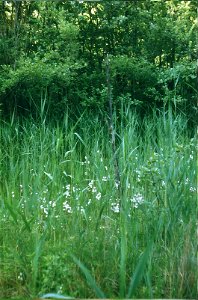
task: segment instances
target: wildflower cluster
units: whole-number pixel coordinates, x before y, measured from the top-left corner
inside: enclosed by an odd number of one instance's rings
[[[134,195],[130,200],[132,204],[132,205],[134,208],[138,208],[140,205],[144,203],[144,198],[142,194],[138,193]]]

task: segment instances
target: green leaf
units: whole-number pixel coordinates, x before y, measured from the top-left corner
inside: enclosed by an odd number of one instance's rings
[[[85,147],[86,147],[86,144],[85,143],[78,133],[75,132],[74,134],[75,134]]]
[[[152,241],[147,247],[144,252],[141,256],[137,265],[134,273],[131,279],[127,295],[127,299],[131,298],[134,293],[135,290],[139,284],[141,280],[144,273],[145,268],[147,263],[150,256],[150,253],[152,249],[153,243]]]
[[[105,295],[100,288],[96,283],[95,280],[88,269],[87,269],[83,263],[74,256],[72,254],[72,257],[73,261],[77,264],[85,276],[87,280],[87,282],[92,289],[95,293],[97,297],[101,299],[105,299],[106,297]]]
[[[11,205],[8,205],[10,204],[6,201],[4,201],[5,208],[8,210],[13,219],[16,224],[18,224],[18,220],[16,212],[14,210]]]

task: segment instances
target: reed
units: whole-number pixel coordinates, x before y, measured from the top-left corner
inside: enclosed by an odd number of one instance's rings
[[[106,123],[84,113],[76,123],[72,122],[67,115],[62,124],[47,124],[44,115],[40,124],[31,121],[4,123],[0,124],[0,160],[1,164],[0,175],[0,297],[36,297],[48,294],[77,298],[195,298],[197,269],[196,256],[196,139],[188,131],[185,118],[179,115],[175,117],[171,110],[164,111],[142,120],[127,108],[123,106],[120,118],[114,113],[116,155],[118,160],[122,193],[118,192],[118,187],[115,175],[114,157]]]

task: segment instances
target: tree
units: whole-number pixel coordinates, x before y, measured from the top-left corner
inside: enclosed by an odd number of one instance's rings
[[[197,14],[196,1],[165,0],[157,1],[148,0],[140,1],[132,1],[34,1],[0,1],[0,8],[0,101],[3,105],[4,112],[9,114],[14,108],[17,113],[32,111],[35,115],[33,103],[38,103],[43,92],[48,99],[48,110],[53,115],[55,111],[64,113],[63,107],[69,105],[71,109],[85,107],[98,108],[105,109],[105,99],[104,94],[105,76],[104,63],[107,53],[111,56],[112,66],[112,79],[114,101],[119,102],[121,98],[136,103],[144,109],[155,106],[163,106],[168,96],[175,104],[175,87],[178,100],[180,98],[180,108],[189,113],[189,103],[194,105],[196,90],[194,66],[190,70],[187,65],[193,66],[196,55],[196,21]]]

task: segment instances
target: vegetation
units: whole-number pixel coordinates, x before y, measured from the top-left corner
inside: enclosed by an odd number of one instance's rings
[[[105,96],[106,76],[106,59],[107,53],[111,60],[111,82],[114,101],[118,108],[122,98],[125,104],[136,108],[141,115],[150,113],[154,107],[161,108],[166,102],[170,101],[178,111],[185,113],[189,119],[193,120],[195,115],[197,94],[196,87],[196,31],[197,1],[165,0],[156,1],[148,0],[140,1],[0,1],[0,8],[0,100],[4,117],[8,117],[14,111],[16,115],[37,117],[40,106],[40,99],[47,98],[46,111],[49,119],[63,119],[68,107],[74,115],[80,115],[86,106],[95,114],[100,110],[107,110],[108,104]]]
[[[95,288],[89,286],[75,263],[77,258],[88,269],[97,283],[108,297],[122,297],[126,296],[131,277],[136,273],[138,289],[133,283],[131,296],[147,298],[195,298],[196,292],[196,178],[195,174],[196,142],[194,138],[190,138],[186,131],[186,122],[182,116],[173,117],[170,111],[147,119],[143,123],[129,111],[125,111],[120,123],[117,123],[117,153],[121,178],[120,189],[115,179],[113,156],[107,130],[97,118],[87,123],[85,115],[75,124],[71,125],[70,119],[65,119],[62,126],[48,126],[44,123],[5,124],[1,126],[1,168],[1,255],[1,271],[0,284],[1,296],[20,295],[37,295],[49,292],[61,293],[75,297],[94,297]],[[136,270],[142,253],[146,253],[145,261],[140,269]]]
[[[197,224],[196,207],[196,170],[196,101],[197,97],[196,80],[196,1],[171,0],[167,1],[0,1],[0,106],[1,110],[0,137],[0,297],[9,298],[109,298],[196,298],[197,290],[196,228]]]

